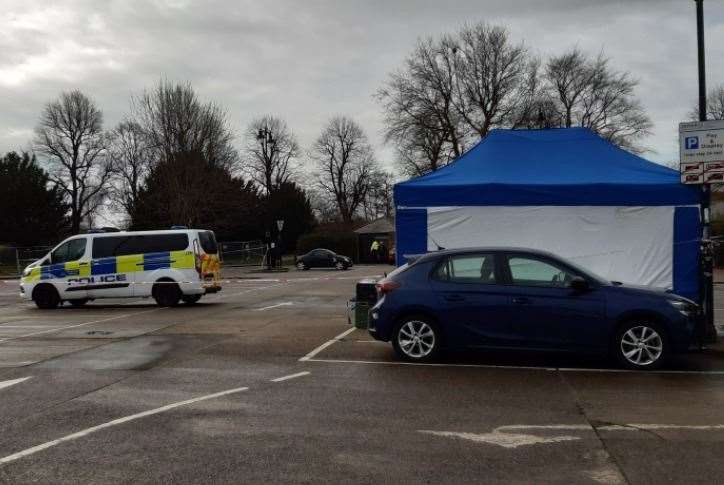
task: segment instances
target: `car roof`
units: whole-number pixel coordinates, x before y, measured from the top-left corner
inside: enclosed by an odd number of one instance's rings
[[[484,247],[474,247],[450,249],[444,249],[433,251],[421,255],[415,255],[405,256],[408,258],[413,258],[416,256],[420,261],[425,260],[430,260],[451,255],[457,255],[473,253],[488,252],[510,252],[523,253],[556,259],[560,259],[558,256],[551,252],[538,249],[519,247],[488,246]]]

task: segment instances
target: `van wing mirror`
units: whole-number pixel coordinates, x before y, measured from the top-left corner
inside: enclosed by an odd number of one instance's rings
[[[588,282],[584,277],[576,276],[571,279],[569,283],[569,288],[576,291],[586,291],[590,289],[590,286]]]

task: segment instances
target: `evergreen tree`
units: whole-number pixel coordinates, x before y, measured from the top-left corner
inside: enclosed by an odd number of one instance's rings
[[[218,240],[247,240],[260,238],[262,229],[260,200],[258,192],[251,182],[233,176],[226,167],[207,161],[201,152],[196,151],[176,154],[160,161],[150,171],[144,185],[139,192],[137,203],[131,212],[131,230],[164,229],[177,225],[214,230]]]
[[[284,252],[293,251],[296,247],[296,242],[301,235],[311,230],[315,224],[315,220],[309,198],[304,191],[293,182],[284,182],[271,191],[264,201],[266,217],[264,221],[267,227],[271,227],[273,235],[277,233],[276,220],[285,220],[281,233]]]
[[[35,157],[25,153],[10,152],[0,159],[0,215],[0,242],[20,246],[29,246],[55,243],[64,234],[68,221],[67,217],[68,207],[63,201],[63,194],[57,186],[50,183],[48,173],[38,166]]]

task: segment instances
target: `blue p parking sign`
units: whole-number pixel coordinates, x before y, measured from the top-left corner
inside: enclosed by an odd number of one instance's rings
[[[689,137],[685,137],[685,148],[688,150],[694,149],[698,149],[699,147],[699,140],[698,136],[693,136]]]

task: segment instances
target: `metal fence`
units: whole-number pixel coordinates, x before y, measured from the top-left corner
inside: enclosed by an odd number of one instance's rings
[[[29,264],[39,259],[49,252],[52,246],[17,247],[0,246],[0,276],[19,276],[23,269]]]
[[[254,240],[252,241],[232,241],[219,243],[220,251],[220,256],[223,264],[229,266],[262,266],[266,251],[266,247],[262,240]]]
[[[251,241],[235,241],[223,242],[219,244],[221,258],[224,264],[232,266],[262,266],[266,251],[266,247],[261,239]],[[0,246],[0,276],[18,276],[27,265],[41,258],[49,252],[52,247],[48,246],[20,247]]]

